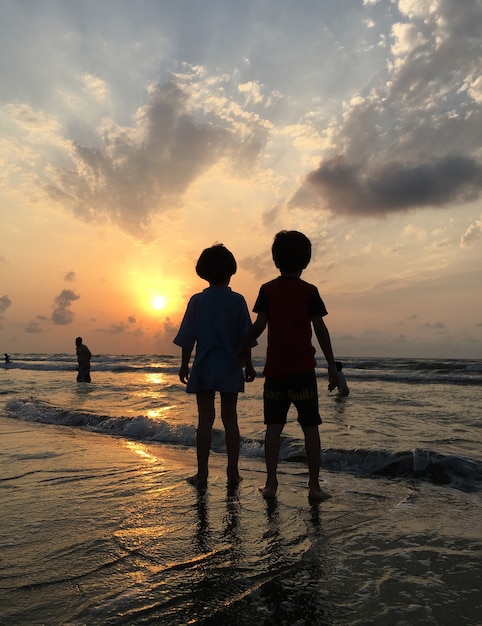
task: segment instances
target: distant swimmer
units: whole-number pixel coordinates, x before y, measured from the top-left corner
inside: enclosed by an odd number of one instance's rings
[[[75,341],[76,347],[76,351],[78,363],[78,368],[77,382],[91,382],[90,369],[90,365],[91,353],[87,346],[83,344],[82,337],[77,337]]]
[[[338,383],[337,387],[339,396],[347,397],[349,394],[349,390],[344,373],[342,371],[343,367],[343,363],[340,361],[336,361],[335,364],[337,369],[338,377]]]
[[[4,353],[5,361],[6,365],[7,364],[11,362],[10,356],[6,353]]]

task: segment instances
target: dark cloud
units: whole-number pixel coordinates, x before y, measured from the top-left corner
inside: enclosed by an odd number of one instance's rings
[[[319,167],[308,175],[291,199],[290,206],[330,209],[334,213],[360,216],[381,215],[427,207],[443,207],[451,203],[477,200],[482,192],[482,164],[480,160],[480,129],[482,125],[482,92],[480,82],[480,31],[482,24],[482,3],[472,0],[458,4],[452,0],[436,0],[432,3],[399,3],[400,22],[394,25],[391,35],[386,79],[345,103],[343,115],[330,126],[331,155],[322,159]]]
[[[73,147],[74,167],[69,170],[57,168],[55,179],[49,187],[50,197],[70,207],[76,216],[87,222],[108,219],[129,233],[143,239],[150,239],[149,226],[153,215],[179,207],[183,195],[194,180],[220,159],[228,157],[238,163],[251,161],[259,153],[260,145],[253,137],[241,140],[227,122],[197,121],[189,111],[189,96],[172,81],[157,88],[146,105],[137,112],[135,126],[127,128],[105,127],[99,139],[99,148],[88,147],[77,143]]]
[[[12,301],[11,300],[7,295],[3,295],[0,299],[0,313],[4,312],[12,305]]]
[[[68,282],[74,281],[76,276],[75,272],[71,271],[70,271],[65,274],[64,279]]]
[[[476,200],[482,194],[482,164],[474,159],[458,156],[447,156],[431,163],[415,164],[394,162],[367,170],[362,164],[352,165],[341,157],[322,162],[317,170],[311,172],[289,202],[291,207],[307,207],[328,209],[334,213],[361,216],[380,215],[425,207],[441,207],[450,203]]]
[[[54,298],[54,308],[51,317],[51,319],[55,325],[64,325],[72,323],[74,318],[74,314],[70,308],[72,302],[81,298],[71,290],[62,290],[60,294]]]

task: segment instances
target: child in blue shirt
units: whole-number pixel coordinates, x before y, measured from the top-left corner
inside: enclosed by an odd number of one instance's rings
[[[182,359],[179,375],[180,380],[186,385],[186,392],[196,394],[198,410],[198,426],[196,440],[198,470],[195,475],[186,480],[200,489],[206,489],[208,476],[208,463],[211,444],[211,436],[215,415],[215,393],[220,392],[221,408],[221,417],[225,431],[225,438],[228,461],[227,468],[228,485],[235,486],[240,482],[238,467],[240,439],[237,417],[237,403],[238,393],[244,391],[244,383],[253,381],[256,376],[249,353],[244,373],[236,358],[237,348],[252,325],[244,296],[232,291],[228,284],[238,268],[235,259],[231,252],[220,243],[202,251],[196,266],[196,273],[209,283],[209,287],[191,297],[174,343],[182,348]],[[195,344],[196,350],[191,372],[189,364]]]

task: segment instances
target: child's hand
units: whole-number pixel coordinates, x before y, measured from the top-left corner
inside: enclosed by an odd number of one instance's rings
[[[245,368],[245,375],[244,377],[246,382],[253,382],[257,375],[255,370],[251,363],[249,363]]]
[[[180,370],[179,371],[179,377],[181,381],[183,384],[187,384],[189,377],[189,367],[187,366],[181,366]]]
[[[337,370],[335,364],[328,366],[328,372],[329,380],[328,389],[330,392],[337,388],[339,383]]]

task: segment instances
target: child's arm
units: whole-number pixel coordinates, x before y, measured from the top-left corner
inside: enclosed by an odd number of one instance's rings
[[[246,382],[253,382],[256,377],[256,372],[252,364],[252,359],[251,350],[249,347],[246,355],[245,370],[245,375],[244,377]]]
[[[189,364],[192,352],[192,349],[188,349],[182,348],[182,357],[181,366],[179,372],[179,377],[182,383],[187,384],[189,376]]]
[[[325,324],[321,315],[314,315],[312,319],[313,328],[318,341],[327,362],[328,366],[329,385],[327,386],[330,392],[338,386],[338,376],[333,353],[329,332]]]
[[[248,367],[248,363],[251,363],[251,347],[262,333],[266,327],[267,321],[267,317],[266,313],[258,313],[257,318],[246,335],[237,353],[238,360],[241,365]]]

